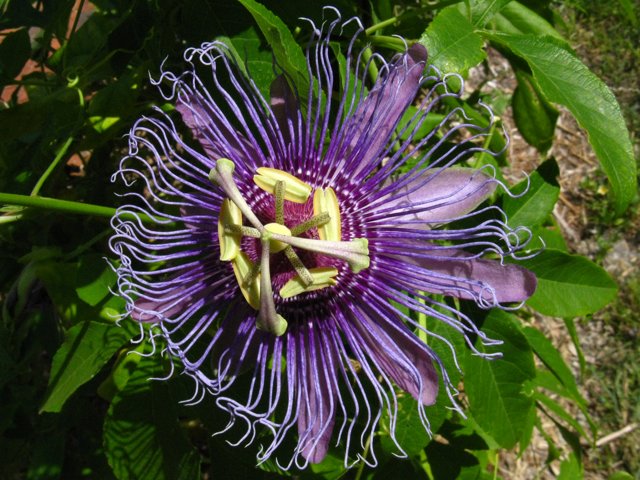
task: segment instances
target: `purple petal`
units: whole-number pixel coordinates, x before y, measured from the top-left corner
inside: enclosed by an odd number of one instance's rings
[[[192,301],[191,295],[184,296],[179,293],[185,289],[181,288],[173,292],[169,298],[158,300],[154,300],[142,298],[135,300],[131,314],[131,318],[137,322],[148,323],[158,323],[184,311]]]
[[[449,168],[436,173],[427,172],[397,189],[391,198],[383,204],[382,210],[386,211],[391,210],[404,213],[400,216],[393,220],[419,224],[424,223],[438,223],[458,218],[472,211],[492,194],[497,186],[494,179],[478,170],[463,168]],[[401,178],[398,183],[402,182]]]
[[[205,101],[200,99],[197,95],[188,95],[185,100],[182,96],[178,98],[176,105],[176,110],[181,114],[183,122],[191,129],[193,137],[198,141],[204,150],[208,158],[215,160],[230,155],[225,146],[218,144],[215,139],[216,135],[212,134],[210,130],[211,126],[217,117],[213,112],[208,109]],[[255,148],[238,132],[230,130],[224,123],[218,121],[214,125],[219,132],[217,135],[224,137],[229,147],[241,158],[247,156],[241,152],[255,152]]]
[[[491,303],[495,301],[499,303],[520,302],[527,300],[535,292],[537,284],[537,278],[532,272],[518,265],[510,264],[501,265],[498,261],[461,257],[469,255],[461,251],[457,251],[453,256],[441,259],[427,258],[405,258],[408,262],[415,263],[432,272],[450,277],[450,279],[438,278],[438,283],[443,284],[442,288],[432,288],[431,293],[439,293],[465,299],[481,298]]]
[[[373,316],[378,314],[368,315],[361,311],[356,325],[367,345],[367,350],[373,361],[395,382],[398,387],[412,395],[415,399],[425,405],[431,405],[435,403],[438,391],[438,374],[432,363],[431,355],[422,343],[401,323],[396,326],[403,331],[401,332],[394,328],[387,328],[380,325],[381,320],[376,321]],[[367,325],[362,324],[363,319],[367,321]]]
[[[312,338],[306,348],[299,353],[307,356],[299,362],[300,403],[297,423],[299,436],[302,447],[302,454],[310,463],[318,463],[322,461],[327,453],[335,422],[335,414],[336,392],[331,388],[335,383],[335,377],[332,382],[330,378],[335,376],[333,361],[324,361],[323,356],[332,355],[332,351],[328,345],[317,345]],[[323,349],[322,354],[318,349]]]
[[[355,169],[354,173],[369,167],[372,160],[378,160],[380,152],[388,142],[405,110],[413,101],[420,88],[420,82],[427,56],[426,48],[419,44],[413,44],[398,61],[389,65],[389,72],[386,76],[379,78],[375,86],[361,103],[344,126],[345,130],[350,132],[348,135],[350,148],[351,168]]]

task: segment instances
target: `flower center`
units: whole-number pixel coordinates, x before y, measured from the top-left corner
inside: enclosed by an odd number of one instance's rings
[[[222,188],[228,198],[222,202],[218,223],[218,236],[220,247],[221,260],[231,262],[240,290],[248,304],[259,312],[256,327],[279,336],[286,332],[287,321],[276,312],[270,270],[270,255],[283,252],[296,274],[278,292],[283,299],[337,285],[336,277],[339,273],[336,268],[323,266],[307,268],[296,252],[298,249],[329,256],[346,262],[355,274],[369,266],[368,240],[360,237],[350,241],[342,241],[340,208],[336,194],[332,188],[316,188],[313,197],[313,216],[307,220],[290,228],[285,225],[285,201],[303,204],[310,198],[313,188],[289,173],[273,168],[259,168],[253,180],[262,189],[275,197],[275,221],[264,225],[246,202],[233,178],[234,165],[232,161],[222,157],[208,175],[211,181]],[[242,237],[250,237],[260,240],[260,257],[254,261],[242,249]],[[319,239],[299,236],[316,227]],[[252,226],[242,224],[245,217]]]

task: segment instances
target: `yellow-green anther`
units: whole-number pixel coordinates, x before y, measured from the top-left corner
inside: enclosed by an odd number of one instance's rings
[[[290,245],[287,245],[284,252],[289,261],[296,271],[299,278],[302,283],[306,286],[310,285],[314,281],[309,271],[304,265],[301,260]]]
[[[290,298],[303,293],[318,290],[338,284],[334,277],[338,274],[338,269],[331,267],[317,267],[309,269],[312,279],[311,284],[306,285],[302,282],[300,277],[297,275],[286,283],[279,292],[279,295],[283,298]]]
[[[260,264],[252,262],[251,268],[249,272],[243,277],[241,285],[246,288],[253,284],[253,282],[257,279],[260,274],[261,268]]]
[[[243,236],[251,237],[256,238],[261,238],[260,231],[254,228],[246,226],[230,225],[225,225],[225,232],[233,234],[237,234]]]
[[[234,232],[230,232],[227,227],[236,227],[241,228],[242,224],[242,214],[239,208],[227,198],[222,202],[218,222],[218,237],[220,248],[220,260],[225,261],[233,260],[237,255],[240,250],[241,234]]]
[[[245,299],[250,306],[256,310],[259,310],[260,306],[260,279],[261,275],[256,275],[248,286],[244,286],[244,280],[252,271],[255,265],[244,252],[240,251],[232,261],[233,268],[236,279],[242,293]]]
[[[280,315],[276,313],[270,274],[270,233],[266,231],[261,240],[262,251],[260,261],[261,272],[260,279],[260,304],[259,313],[256,322],[256,327],[261,330],[269,332],[276,336],[280,336],[285,333],[288,325],[287,321]]]
[[[276,223],[284,225],[284,212],[285,190],[285,182],[281,181],[277,181],[275,185],[275,215]]]
[[[290,236],[291,232],[287,227],[281,224],[277,223],[268,223],[265,227],[266,232],[273,233]],[[270,249],[271,253],[277,253],[283,251],[288,245],[278,240],[270,239]],[[265,238],[266,234],[263,233],[262,237]]]
[[[284,198],[292,202],[305,204],[310,195],[312,190],[311,186],[288,173],[277,169],[266,167],[262,167],[257,169],[257,174],[253,178],[255,183],[263,190],[271,194],[275,194],[276,182],[281,181],[285,184],[284,193]]]
[[[330,218],[329,222],[323,225],[318,227],[318,234],[321,240],[336,241],[340,241],[342,237],[341,228],[341,220],[340,209],[337,197],[334,190],[330,187],[325,189],[321,188],[317,188],[314,193],[313,203],[314,209],[314,214],[317,216],[325,212],[329,214]]]
[[[327,212],[324,212],[319,215],[315,215],[310,219],[295,226],[291,230],[291,235],[296,236],[300,235],[302,233],[306,232],[311,229],[319,227],[329,222],[331,218]]]

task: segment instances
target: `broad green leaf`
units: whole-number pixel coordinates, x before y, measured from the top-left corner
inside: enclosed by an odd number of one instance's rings
[[[473,25],[477,27],[482,27],[495,15],[511,2],[511,0],[473,0],[471,3],[471,17]]]
[[[419,126],[417,125],[417,121],[420,115],[415,118],[419,111],[417,107],[411,105],[408,107],[399,123],[399,131],[402,133],[398,136],[403,140],[406,140],[411,137],[415,140],[419,140],[423,138],[433,131],[445,118],[444,115],[436,113],[429,113]]]
[[[232,37],[220,37],[217,39],[228,45],[232,56],[244,73],[254,81],[265,99],[270,98],[270,86],[275,77],[273,62],[273,54],[264,48],[256,30],[252,27]]]
[[[27,29],[22,28],[5,36],[3,40],[0,44],[0,80],[5,81],[10,81],[19,74],[30,55],[31,51],[30,40]]]
[[[177,399],[171,393],[170,386],[164,381],[148,380],[152,377],[164,376],[157,357],[151,356],[142,359],[131,376],[124,390],[116,394],[107,413],[104,425],[104,442],[106,455],[116,477],[121,480],[196,480],[200,478],[200,456],[190,445],[178,421],[176,406]]]
[[[88,255],[82,257],[79,262],[76,280],[76,292],[79,298],[88,304],[94,306],[101,302],[110,292],[110,288],[116,283],[117,276],[111,267],[101,255]]]
[[[468,478],[468,471],[477,468],[480,463],[478,456],[473,453],[487,450],[488,446],[481,436],[473,429],[447,421],[437,433],[448,443],[444,443],[434,441],[429,443],[425,450],[431,474],[429,478],[438,480]],[[393,475],[386,478],[415,478],[407,476],[402,477]]]
[[[637,189],[636,164],[629,135],[619,106],[613,94],[603,82],[599,79],[571,52],[567,50],[562,42],[547,36],[491,34],[488,38],[509,48],[512,52],[526,60],[541,91],[549,101],[566,106],[589,135],[589,140],[609,179],[613,190],[616,209],[619,213],[623,212],[634,197]]]
[[[59,412],[68,398],[75,392],[77,388],[95,376],[116,351],[132,338],[133,334],[130,328],[119,327],[114,324],[110,324],[87,321],[73,327],[67,332],[64,342],[53,358],[49,384],[49,392],[40,412]]]
[[[520,70],[516,70],[516,76],[518,83],[512,97],[512,104],[514,119],[519,130],[526,141],[543,153],[549,149],[553,142],[558,112],[544,97],[530,75]]]
[[[254,0],[238,0],[249,12],[253,17],[265,38],[271,47],[277,64],[287,73],[291,76],[292,80],[300,95],[306,95],[308,89],[309,83],[306,58],[302,50],[287,27],[282,20],[265,7]]]
[[[483,42],[481,37],[475,33],[473,25],[454,7],[449,7],[439,12],[429,26],[421,36],[419,42],[425,46],[429,54],[428,62],[444,73],[454,72],[465,73],[470,68],[478,64],[485,58],[486,54],[483,48]]]
[[[529,188],[524,195],[515,198],[505,195],[503,202],[503,208],[508,218],[510,227],[525,226],[532,227],[544,223],[551,213],[558,198],[560,190],[556,178],[559,173],[558,166],[554,160],[550,159],[544,163],[525,180],[521,182],[512,189],[513,194],[518,195],[525,191],[528,183]]]
[[[531,230],[533,238],[543,242],[545,248],[563,251],[567,253],[568,249],[560,228],[555,224],[551,226],[540,226],[532,228]]]
[[[551,372],[556,376],[563,386],[573,393],[576,400],[584,402],[578,390],[575,379],[569,368],[558,351],[553,345],[549,339],[547,339],[543,333],[536,329],[531,327],[525,327],[522,330],[533,350],[536,355]]]
[[[501,351],[504,357],[492,361],[473,355],[470,350],[465,356],[464,363],[465,376],[464,381],[465,391],[469,400],[469,410],[476,422],[503,448],[512,448],[519,442],[527,431],[527,420],[534,403],[530,393],[527,393],[528,383],[535,378],[535,368],[531,348],[511,315],[499,310],[492,310],[486,318],[481,330],[490,338],[505,341],[498,348],[492,347],[490,352]],[[482,353],[490,350],[477,342],[476,346]]]
[[[584,257],[572,255],[559,251],[548,249],[533,258],[520,261],[519,264],[534,272],[538,279],[538,285],[535,293],[527,302],[532,308],[546,315],[562,317],[572,317],[588,314],[597,311],[609,303],[615,297],[617,290],[617,285],[604,270]]]
[[[344,477],[346,471],[343,458],[333,455],[329,452],[325,458],[319,464],[311,464],[309,467],[311,471],[325,480],[337,480]],[[281,477],[284,474],[280,473]]]
[[[510,34],[523,34],[548,35],[556,38],[566,43],[566,41],[551,24],[537,13],[519,2],[515,1],[511,1],[492,19],[491,23],[494,29],[500,32]]]
[[[421,422],[418,409],[418,405],[415,399],[409,395],[405,393],[398,395],[398,410],[396,420],[395,438],[402,449],[410,456],[416,455],[430,442],[430,438]],[[398,449],[387,431],[381,438],[381,447],[386,451],[390,453],[398,453]],[[383,413],[383,424],[388,426],[388,412]],[[445,400],[443,397],[439,400]]]

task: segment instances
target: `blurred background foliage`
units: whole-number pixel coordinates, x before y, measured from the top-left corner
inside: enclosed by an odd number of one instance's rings
[[[488,125],[488,117],[476,102],[483,99],[530,147],[525,167],[531,178],[512,187],[516,194],[530,188],[521,198],[495,197],[509,215],[511,225],[528,225],[549,247],[540,255],[523,263],[540,277],[540,288],[519,316],[462,305],[495,338],[503,339],[504,360],[488,363],[471,355],[460,341],[458,352],[464,377],[448,369],[462,383],[466,420],[448,410],[446,398],[428,410],[435,437],[425,435],[411,398],[401,397],[398,437],[410,458],[398,459],[384,430],[375,437],[380,467],[345,470],[338,450],[304,472],[281,472],[273,462],[255,466],[257,446],[233,448],[212,433],[224,427],[227,420],[208,398],[194,408],[178,403],[190,396],[190,385],[178,376],[166,382],[148,382],[148,377],[165,377],[168,367],[159,356],[141,356],[149,351],[132,322],[113,323],[124,310],[123,301],[110,293],[116,279],[108,263],[109,217],[120,202],[110,179],[127,147],[125,134],[138,117],[150,113],[153,106],[172,111],[149,81],[164,66],[180,72],[184,48],[218,38],[229,43],[265,92],[275,75],[274,61],[304,84],[306,75],[279,53],[287,49],[303,51],[311,31],[301,17],[322,22],[325,2],[313,0],[225,1],[201,0],[0,0],[0,239],[2,320],[0,326],[0,479],[111,478],[123,479],[274,478],[285,476],[308,479],[365,478],[471,479],[496,478],[640,478],[638,442],[628,441],[619,448],[607,448],[606,434],[618,430],[620,439],[637,427],[640,353],[637,346],[638,276],[625,277],[619,296],[616,283],[599,265],[621,237],[638,241],[636,162],[632,144],[640,124],[638,3],[631,0],[607,1],[411,0],[333,1],[344,17],[359,16],[368,32],[361,41],[387,56],[404,47],[394,34],[427,45],[433,65],[469,79],[462,105],[473,120]],[[592,260],[574,254],[578,243],[568,238],[554,209],[560,197],[563,167],[554,155],[560,140],[559,119],[563,110],[583,128],[597,160],[593,175],[579,180],[591,234],[606,243],[588,252]],[[604,307],[602,332],[619,340],[610,351],[611,364],[596,365],[581,348],[583,328],[573,318],[591,315]],[[495,158],[481,155],[467,161],[475,167],[490,162],[507,172],[515,160],[506,154]],[[512,475],[540,441],[547,458],[526,466],[522,477]],[[563,332],[559,338],[544,336],[536,319],[550,316]],[[511,90],[502,89],[492,66],[496,59],[508,67]],[[498,151],[507,143],[501,128],[494,129],[489,146]],[[570,344],[579,364],[568,363],[558,341]]]

